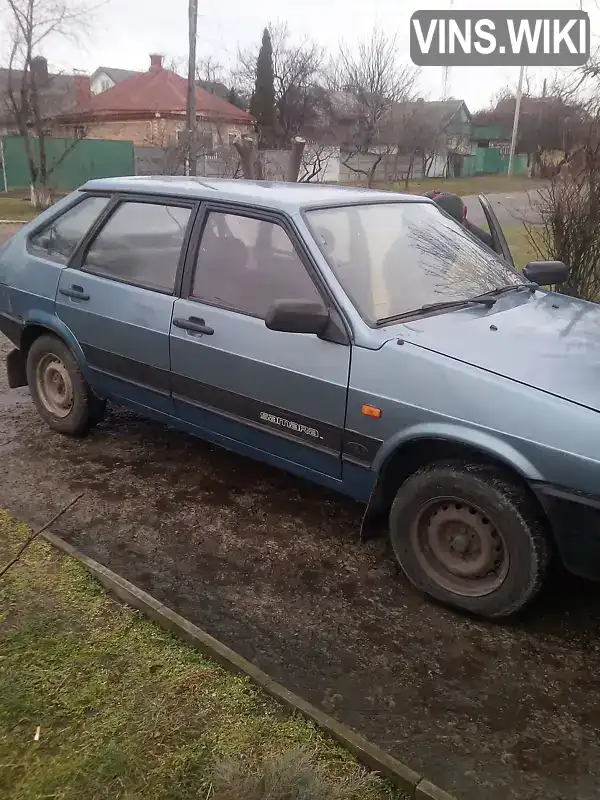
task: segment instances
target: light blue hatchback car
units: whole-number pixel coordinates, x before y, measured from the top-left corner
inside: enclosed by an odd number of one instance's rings
[[[600,306],[539,289],[565,279],[566,266],[552,262],[531,264],[523,273],[515,270],[493,210],[483,201],[498,256],[426,198],[324,186],[173,178],[125,178],[93,181],[49,209],[0,248],[0,328],[16,345],[7,362],[10,386],[28,385],[40,416],[57,431],[79,437],[101,420],[108,400],[351,496],[387,519],[393,551],[410,582],[433,598],[487,617],[504,617],[523,607],[539,591],[553,553],[574,573],[600,578]]]

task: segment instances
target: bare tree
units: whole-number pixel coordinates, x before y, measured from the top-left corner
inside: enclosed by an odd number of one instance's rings
[[[177,56],[169,56],[164,58],[165,69],[174,72],[178,74],[185,74],[187,67],[187,59]]]
[[[322,98],[322,92],[319,87],[320,73],[324,58],[324,50],[306,37],[299,42],[294,42],[286,25],[268,25],[272,43],[275,105],[277,117],[276,146],[286,148],[295,136],[306,134],[308,130],[318,122],[319,114],[319,105]],[[235,74],[242,90],[251,93],[255,78],[258,47],[238,52],[238,62]]]
[[[219,83],[225,83],[226,79],[226,72],[224,67],[212,54],[196,60],[196,76],[198,81],[203,84],[212,85]]]
[[[336,99],[333,113],[342,136],[341,143],[346,153],[341,162],[353,172],[364,175],[367,185],[372,185],[378,167],[382,159],[395,151],[399,137],[394,131],[393,110],[399,104],[408,102],[412,97],[418,72],[416,68],[402,64],[398,58],[399,47],[395,36],[390,36],[378,29],[373,29],[370,37],[360,42],[354,51],[343,43],[337,58],[330,65],[328,73],[329,85]],[[361,155],[365,157],[365,166],[361,166]]]
[[[338,150],[326,144],[318,143],[305,148],[302,157],[298,178],[298,182],[304,183],[319,182],[323,181],[330,161],[338,155]]]
[[[528,238],[537,255],[544,260],[548,258],[562,261],[570,267],[569,279],[559,288],[561,292],[596,302],[600,301],[600,238],[597,233],[600,226],[600,109],[596,110],[595,118],[589,121],[585,138],[575,154],[569,160],[567,168],[554,175],[548,184],[539,189],[532,203],[542,224],[524,223]]]
[[[32,204],[36,207],[47,207],[51,202],[49,179],[57,163],[50,165],[48,161],[46,139],[54,117],[64,110],[65,97],[61,97],[60,92],[53,91],[52,78],[44,67],[46,61],[37,57],[40,47],[49,39],[72,39],[85,30],[92,8],[77,0],[4,0],[10,23],[11,44],[6,98],[8,109],[17,130],[24,141],[27,160],[30,175]],[[68,148],[61,157],[61,162],[68,153]]]
[[[349,94],[357,114],[354,135],[354,142],[358,152],[367,152],[379,143],[379,133],[394,105],[406,101],[412,96],[418,71],[413,67],[400,64],[398,60],[399,45],[395,36],[389,36],[379,29],[374,29],[369,38],[360,42],[355,52],[345,45],[341,44],[337,67],[337,79],[343,91]]]
[[[324,58],[324,50],[306,37],[299,43],[292,43],[287,25],[272,28],[272,35],[274,43],[274,72],[276,105],[278,113],[278,133],[280,141],[284,145],[303,132],[314,123],[318,112],[319,93],[317,89],[319,74]]]
[[[413,178],[416,164],[420,161],[422,176],[427,176],[436,154],[440,149],[444,136],[443,125],[439,125],[439,118],[428,112],[428,108],[423,99],[396,104],[389,115],[390,128],[386,138],[393,139],[397,142],[395,157],[395,178],[404,180],[405,188],[408,189],[409,181]]]

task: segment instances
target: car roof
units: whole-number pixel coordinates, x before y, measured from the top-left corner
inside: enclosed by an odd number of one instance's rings
[[[336,186],[337,185],[295,183],[276,181],[253,181],[238,179],[212,179],[196,177],[162,176],[134,176],[91,180],[80,188],[84,191],[128,192],[188,198],[222,200],[284,210],[289,212],[310,207],[335,206],[376,202],[417,202],[432,203],[427,198],[384,191]]]

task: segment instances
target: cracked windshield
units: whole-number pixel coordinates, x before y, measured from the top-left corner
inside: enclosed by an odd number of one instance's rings
[[[309,211],[306,215],[318,244],[343,288],[365,319],[373,322],[415,310],[432,303],[468,299],[486,292],[516,283],[520,276],[496,255],[480,244],[455,222],[444,215],[435,206],[422,203],[380,203]]]

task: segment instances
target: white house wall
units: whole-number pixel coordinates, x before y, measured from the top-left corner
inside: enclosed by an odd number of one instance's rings
[[[111,88],[115,85],[114,81],[105,73],[99,73],[94,79],[90,81],[90,89],[92,94],[96,95]]]
[[[445,152],[435,154],[427,177],[436,178],[442,178],[446,177],[447,167],[447,153]]]

